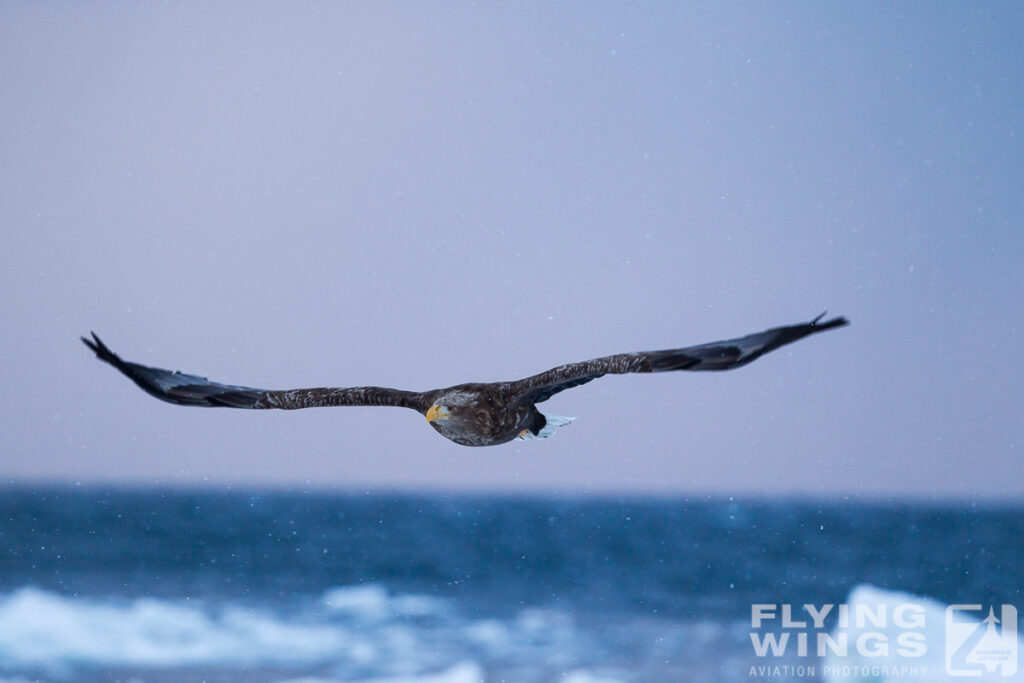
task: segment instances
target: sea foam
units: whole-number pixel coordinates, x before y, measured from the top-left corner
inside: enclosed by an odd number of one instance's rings
[[[898,647],[890,646],[886,654],[866,654],[851,645],[846,656],[839,656],[830,652],[825,659],[823,670],[825,683],[887,683],[891,681],[912,681],[916,683],[934,683],[970,680],[985,681],[1024,682],[1024,672],[1018,669],[1015,673],[1004,675],[1002,671],[983,672],[973,677],[954,676],[946,671],[946,611],[948,606],[936,600],[900,592],[884,590],[868,585],[859,585],[851,591],[846,601],[851,613],[861,610],[884,616],[884,623],[880,625],[867,622],[860,624],[854,622],[834,629],[831,636],[837,639],[844,633],[849,644],[855,643],[859,637],[871,633],[869,642],[896,644],[901,631],[906,632],[892,617],[901,606],[912,605],[921,618],[922,627],[914,629],[919,642],[925,644],[925,652],[911,656],[900,655]],[[1024,642],[1017,638],[1018,655],[1024,652]]]
[[[450,601],[429,596],[391,593],[378,583],[331,588],[315,599],[280,610],[227,601],[212,603],[184,599],[72,597],[27,586],[0,597],[0,675],[15,676],[1,683],[20,680],[17,676],[39,672],[56,679],[66,679],[79,673],[114,668],[129,671],[242,670],[263,672],[261,680],[283,680],[292,683],[334,683],[345,679],[376,683],[474,683],[488,678],[481,662],[514,669],[522,662],[544,662],[563,679],[577,683],[606,683],[623,679],[614,672],[585,668],[581,660],[590,650],[580,648],[588,641],[571,616],[561,611],[527,608],[500,619],[459,614]],[[286,673],[278,679],[264,677],[271,670]]]
[[[0,653],[7,664],[48,666],[56,662],[140,666],[174,666],[208,664],[252,664],[306,662],[335,657],[339,651],[359,649],[361,636],[334,624],[284,621],[268,613],[229,604],[213,611],[197,603],[142,598],[126,601],[67,597],[26,586],[0,600]]]

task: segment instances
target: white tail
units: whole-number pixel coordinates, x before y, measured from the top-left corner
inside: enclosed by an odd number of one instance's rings
[[[527,431],[522,435],[516,438],[523,440],[545,439],[553,435],[557,429],[570,423],[577,418],[571,417],[543,414],[546,420],[545,425],[536,436],[532,432]]]

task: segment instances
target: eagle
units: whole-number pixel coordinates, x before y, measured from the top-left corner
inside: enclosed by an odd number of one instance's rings
[[[518,381],[462,384],[421,392],[371,386],[340,388],[311,388],[271,390],[212,382],[204,377],[123,361],[92,332],[92,339],[80,338],[101,360],[113,366],[152,396],[172,404],[193,406],[291,410],[326,406],[392,406],[417,410],[440,435],[463,446],[493,446],[519,439],[549,438],[558,428],[576,419],[542,413],[536,406],[567,389],[578,387],[608,374],[646,373],[682,370],[695,371],[720,371],[740,367],[773,350],[813,334],[849,324],[844,316],[822,321],[824,313],[809,322],[775,328],[742,337],[675,349],[619,354],[562,365]]]

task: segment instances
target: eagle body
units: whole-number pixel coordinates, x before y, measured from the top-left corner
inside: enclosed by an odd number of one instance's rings
[[[526,431],[537,435],[546,421],[532,403],[525,403],[508,391],[503,383],[490,384],[472,383],[459,385],[442,390],[434,397],[431,405],[439,406],[437,419],[431,419],[430,424],[441,435],[458,444],[468,446],[480,446],[497,445],[511,441]]]
[[[81,339],[101,360],[113,366],[152,396],[170,403],[195,406],[293,410],[314,407],[343,406],[387,406],[409,408],[421,413],[438,433],[457,444],[468,446],[493,446],[519,439],[545,438],[574,419],[542,413],[536,405],[567,389],[578,387],[604,375],[674,371],[718,371],[740,367],[777,348],[815,333],[849,324],[843,316],[822,322],[823,314],[809,322],[775,328],[738,338],[674,349],[620,354],[564,365],[526,378],[510,382],[470,383],[421,392],[370,386],[340,388],[335,387],[271,390],[212,382],[203,377],[147,366],[122,360],[93,333],[91,339]]]

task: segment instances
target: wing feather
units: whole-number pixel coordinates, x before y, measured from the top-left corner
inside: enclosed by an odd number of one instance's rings
[[[282,409],[289,410],[313,407],[344,406],[387,406],[406,407],[425,412],[430,404],[430,397],[426,394],[382,387],[318,388],[283,390],[270,390],[212,382],[204,377],[124,361],[107,347],[93,332],[92,339],[81,338],[83,342],[96,353],[97,357],[113,366],[152,396],[172,404],[211,407],[226,407],[252,409]]]
[[[544,401],[561,391],[581,385],[608,374],[644,373],[680,370],[700,371],[733,369],[744,365],[773,350],[812,334],[848,324],[845,317],[837,317],[821,323],[822,314],[810,322],[774,328],[747,336],[676,349],[620,354],[559,366],[547,371],[509,384],[510,391],[521,396],[522,400],[535,403]]]

